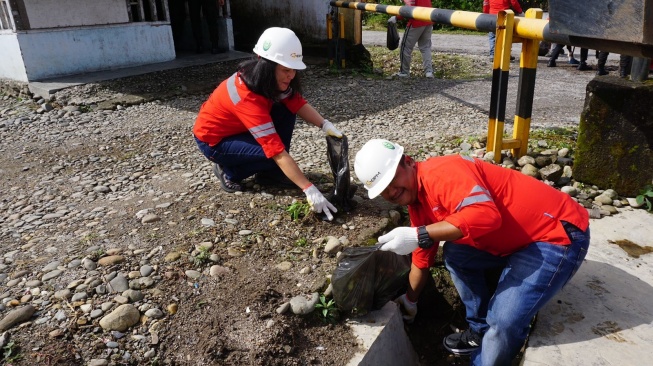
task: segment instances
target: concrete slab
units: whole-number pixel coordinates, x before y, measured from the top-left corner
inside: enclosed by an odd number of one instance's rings
[[[249,58],[253,54],[237,51],[230,51],[220,54],[212,54],[208,53],[198,54],[180,54],[176,59],[171,61],[117,69],[100,71],[61,77],[33,82],[28,83],[30,92],[47,100],[57,91],[68,87],[90,83],[144,74],[154,72],[208,64],[212,63],[223,62],[239,59]]]
[[[586,260],[575,276],[559,294],[540,311],[536,325],[529,339],[529,346],[524,354],[523,366],[562,365],[573,366],[588,365],[637,365],[653,363],[651,357],[653,346],[653,253],[643,254],[636,258],[616,244],[625,239],[641,247],[653,247],[653,215],[642,209],[626,208],[617,215],[590,221],[591,243]]]
[[[381,310],[373,311],[362,317],[348,320],[348,324],[361,346],[361,350],[352,357],[347,366],[370,366],[393,365],[415,366],[419,364],[419,359],[405,331],[403,319],[398,304],[389,301]]]

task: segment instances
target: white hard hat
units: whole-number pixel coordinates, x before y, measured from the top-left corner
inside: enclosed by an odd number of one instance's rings
[[[402,146],[383,139],[372,139],[366,143],[357,153],[355,157],[354,168],[355,173],[358,179],[363,182],[364,186],[368,191],[368,195],[370,199],[374,198],[380,194],[390,183],[394,177],[398,165],[401,160],[404,150]]]
[[[283,66],[297,70],[302,70],[307,67],[303,62],[302,45],[298,38],[292,30],[285,28],[273,27],[265,30],[258,40],[253,50],[259,56],[277,63]]]

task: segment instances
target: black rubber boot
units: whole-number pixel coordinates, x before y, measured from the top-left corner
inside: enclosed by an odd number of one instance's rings
[[[604,67],[598,66],[596,75],[598,76],[602,76],[610,74],[608,73],[610,72],[606,71]]]
[[[582,62],[578,65],[577,70],[581,71],[585,71],[592,70],[592,67],[591,67],[584,62]]]

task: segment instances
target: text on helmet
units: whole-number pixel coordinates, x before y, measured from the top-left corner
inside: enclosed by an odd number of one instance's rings
[[[377,172],[371,179],[365,182],[366,187],[367,186],[371,186],[378,177],[380,176],[381,172]]]

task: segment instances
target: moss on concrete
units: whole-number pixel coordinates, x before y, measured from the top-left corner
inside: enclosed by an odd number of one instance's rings
[[[620,194],[634,196],[645,185],[650,183],[653,176],[653,110],[650,105],[653,100],[653,83],[636,83],[613,77],[602,77],[593,79],[587,86],[585,106],[581,116],[574,172],[574,177],[579,181],[617,190]]]

